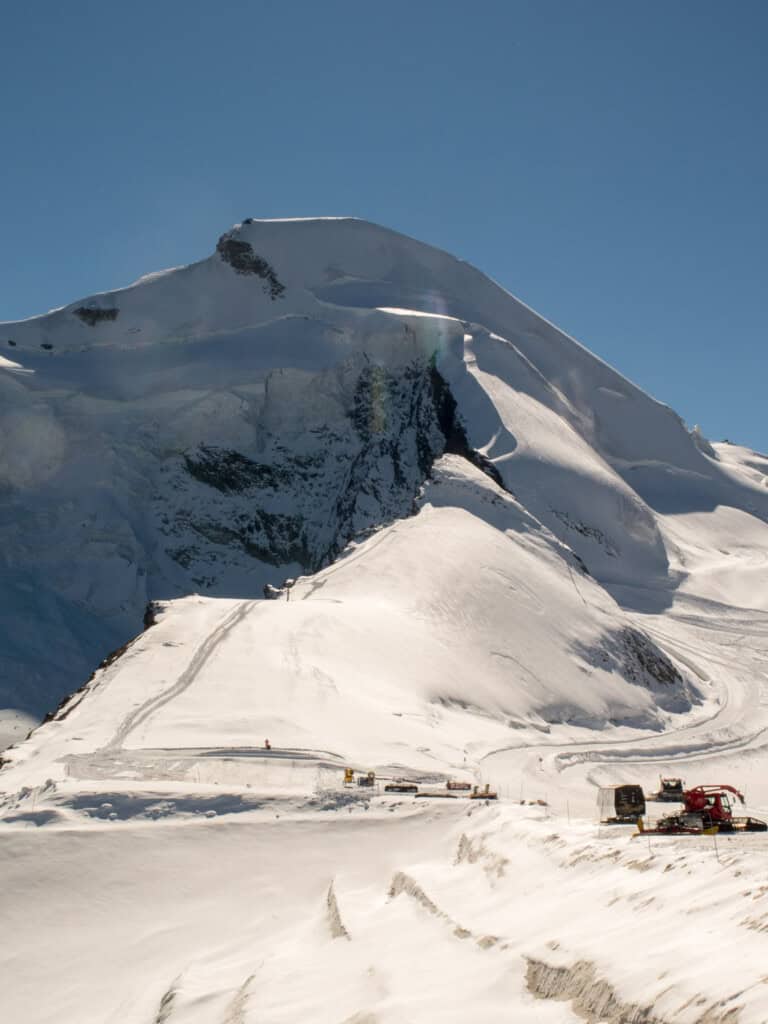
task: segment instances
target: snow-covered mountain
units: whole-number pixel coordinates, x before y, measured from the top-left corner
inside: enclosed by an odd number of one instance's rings
[[[651,584],[663,603],[679,581],[656,515],[726,506],[768,516],[768,490],[732,472],[685,429],[681,421],[477,271],[441,252],[364,221],[342,219],[243,223],[220,238],[213,256],[191,266],[148,276],[127,289],[97,295],[32,320],[0,325],[2,407],[0,411],[4,636],[0,652],[2,698],[8,707],[37,719],[86,678],[95,664],[139,630],[147,601],[197,593],[220,596],[260,596],[265,583],[316,570],[332,561],[352,541],[410,514],[436,458],[446,451],[470,458],[521,503],[552,550],[567,545],[599,582],[612,588]],[[469,550],[461,572],[471,577],[474,559]]]
[[[651,789],[660,771],[710,772],[746,787],[755,810],[768,802],[762,734],[768,734],[768,458],[728,444],[715,445],[471,266],[409,238],[356,219],[245,221],[221,237],[211,257],[29,320],[0,324],[0,610],[0,682],[8,743],[63,701],[52,720],[6,751],[0,781],[0,849],[11,871],[19,962],[28,964],[14,1004],[19,1020],[202,1022],[497,1021],[513,1000],[516,1020],[760,1022],[768,1019],[768,1000],[753,977],[763,918],[752,905],[768,887],[737,896],[695,838],[670,861],[643,860],[590,825],[595,784],[638,780]],[[730,989],[684,963],[626,971],[627,934],[690,943],[673,929],[686,904],[666,873],[682,866],[706,876],[724,933],[746,950]],[[496,786],[506,800],[497,808],[354,795],[341,784],[343,766],[436,782],[451,775]],[[734,874],[758,871],[761,837],[742,837]],[[94,855],[92,886],[112,894],[117,923],[77,872]],[[70,946],[56,916],[83,912],[83,938]],[[24,908],[42,892],[52,908],[49,923],[29,924]],[[62,964],[50,1000],[36,996],[48,957]],[[424,987],[408,973],[414,955],[433,944]],[[575,877],[582,890],[563,911],[563,893]],[[439,988],[440,962],[458,987]],[[232,840],[258,849],[255,863]],[[540,908],[522,913],[531,890]]]

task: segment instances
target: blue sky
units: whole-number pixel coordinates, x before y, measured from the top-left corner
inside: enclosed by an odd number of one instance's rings
[[[4,5],[0,41],[3,81],[0,104],[0,320],[29,316],[99,290],[124,285],[150,270],[203,258],[230,223],[253,217],[351,214],[386,224],[468,259],[714,439],[727,438],[768,450],[768,420],[764,413],[768,343],[764,302],[768,289],[768,60],[768,5],[762,0],[726,4],[716,0],[416,0],[304,2],[300,0],[133,0],[129,5],[91,0]]]

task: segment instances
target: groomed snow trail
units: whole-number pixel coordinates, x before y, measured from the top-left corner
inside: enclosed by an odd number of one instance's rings
[[[111,752],[123,747],[128,736],[158,710],[167,705],[182,693],[195,681],[203,667],[219,646],[236,627],[260,602],[254,601],[243,601],[233,610],[227,614],[202,642],[194,653],[186,668],[172,686],[146,701],[139,707],[125,717],[104,751]]]
[[[765,671],[765,659],[768,652],[768,624],[764,612],[743,610],[732,626],[704,615],[668,614],[659,618],[660,628],[646,615],[637,622],[672,653],[678,647],[695,653],[698,673],[709,694],[706,709],[678,723],[670,720],[664,732],[609,739],[579,739],[566,743],[525,740],[488,753],[481,759],[481,777],[505,782],[510,791],[545,796],[562,811],[566,802],[579,813],[588,814],[587,800],[598,786],[613,782],[642,781],[648,791],[657,789],[658,775],[684,775],[690,783],[733,782],[747,794],[752,810],[768,815],[768,786],[759,776],[758,766],[768,759],[768,675]],[[651,804],[648,813],[661,813]]]

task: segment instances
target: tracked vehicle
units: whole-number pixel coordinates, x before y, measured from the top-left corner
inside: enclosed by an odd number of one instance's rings
[[[598,804],[601,824],[636,824],[645,813],[646,807],[644,794],[641,786],[634,784],[624,784],[610,787],[601,787],[598,792]]]
[[[645,834],[682,835],[698,835],[719,832],[731,833],[738,832],[768,832],[768,824],[762,820],[747,816],[734,816],[729,794],[734,795],[740,803],[745,803],[743,794],[730,785],[701,785],[685,791],[683,795],[684,809],[682,813],[671,815],[660,819],[652,829],[645,829],[640,821],[640,832]]]
[[[677,777],[660,777],[660,783],[659,790],[649,798],[655,801],[666,802],[678,802],[682,803],[684,800],[684,784],[682,779]]]

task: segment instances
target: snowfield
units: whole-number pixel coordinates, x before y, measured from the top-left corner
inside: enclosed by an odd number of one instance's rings
[[[212,257],[20,323],[0,324],[1,674],[6,744],[0,776],[4,1020],[20,1024],[251,1024],[511,1021],[631,1024],[767,1024],[767,835],[633,836],[634,827],[599,825],[596,788],[629,781],[655,791],[660,774],[736,786],[747,795],[747,813],[768,820],[768,458],[732,444],[714,444],[473,268],[437,250],[363,221],[328,219],[244,223],[222,236]],[[497,802],[445,793],[449,778],[498,792]],[[346,768],[377,774],[374,786],[344,785]],[[413,781],[427,797],[383,789],[397,779]],[[648,803],[651,820],[670,806]],[[50,720],[22,739],[60,701]]]

